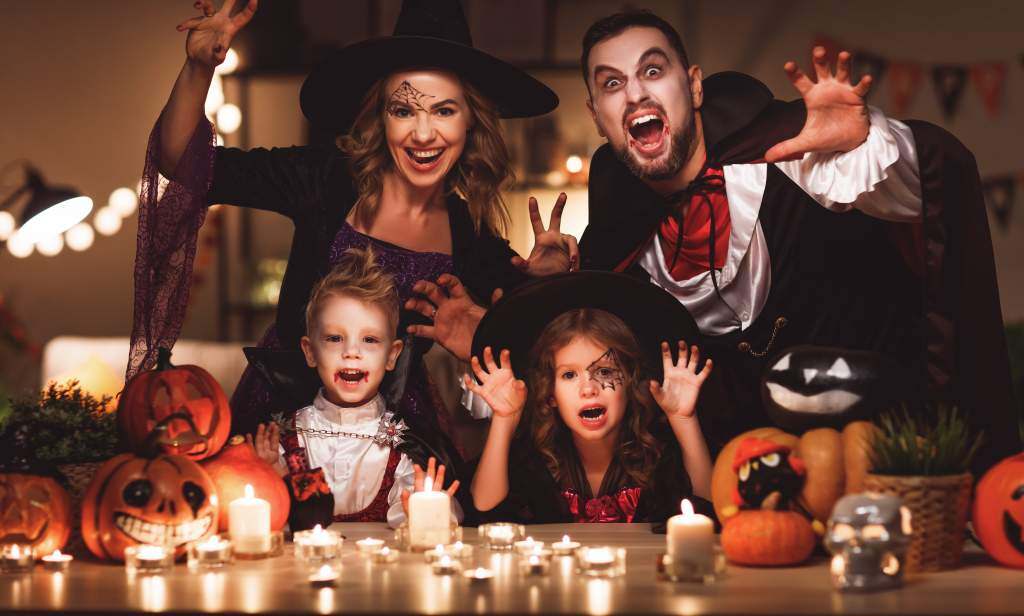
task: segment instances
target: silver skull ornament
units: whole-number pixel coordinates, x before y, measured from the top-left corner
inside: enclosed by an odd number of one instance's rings
[[[834,507],[825,538],[825,545],[833,555],[831,566],[831,574],[835,587],[840,590],[865,591],[886,589],[901,586],[904,562],[912,531],[910,512],[896,496],[868,493],[843,496]]]

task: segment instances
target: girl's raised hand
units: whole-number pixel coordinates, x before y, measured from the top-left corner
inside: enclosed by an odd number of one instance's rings
[[[213,68],[223,62],[234,37],[251,19],[256,11],[258,0],[247,0],[245,6],[233,15],[231,14],[238,0],[225,0],[220,9],[216,8],[211,0],[197,0],[192,6],[203,14],[187,20],[177,26],[178,31],[188,31],[186,42],[186,51],[188,59]]]
[[[695,346],[688,348],[685,341],[679,340],[678,362],[673,364],[668,342],[662,342],[664,381],[661,385],[652,380],[650,386],[652,396],[669,418],[690,418],[694,416],[700,388],[711,372],[713,363],[709,358],[700,372],[696,370],[700,358],[699,349]]]
[[[495,417],[510,418],[518,417],[525,405],[527,390],[524,382],[516,378],[512,370],[510,353],[507,349],[500,352],[499,362],[495,362],[491,347],[485,347],[483,355],[485,370],[476,356],[471,358],[471,367],[480,384],[467,374],[464,379],[467,388],[484,399],[493,411]]]

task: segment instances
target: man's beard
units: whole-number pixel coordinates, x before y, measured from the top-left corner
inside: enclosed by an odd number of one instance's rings
[[[616,155],[633,175],[643,180],[660,181],[671,179],[677,175],[685,164],[691,157],[696,146],[695,135],[695,120],[694,115],[690,114],[689,118],[682,128],[674,132],[670,137],[671,141],[667,158],[661,161],[655,162],[641,161],[629,150],[628,139],[619,147],[613,148]]]

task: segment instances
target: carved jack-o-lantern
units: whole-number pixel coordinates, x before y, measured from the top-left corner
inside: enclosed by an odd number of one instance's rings
[[[178,557],[186,551],[187,543],[216,534],[219,509],[214,483],[198,464],[183,456],[162,454],[150,459],[122,453],[108,461],[97,472],[84,495],[82,510],[82,533],[86,544],[92,553],[101,558],[123,560],[125,548],[133,545],[154,544],[172,547]]]
[[[170,362],[170,351],[161,348],[158,363],[154,370],[141,373],[126,385],[118,406],[118,425],[124,439],[135,451],[147,453],[152,445],[165,453],[185,455],[194,460],[204,459],[215,454],[223,447],[229,435],[231,414],[227,398],[218,383],[208,372],[197,366],[189,365],[174,367]]]
[[[44,555],[64,547],[71,530],[71,510],[69,494],[51,477],[14,473],[0,474],[0,543],[15,543],[30,544],[38,555]]]
[[[972,517],[974,530],[979,540],[988,553],[1003,565],[1024,568],[1024,452],[1006,459],[990,469],[977,484]]]

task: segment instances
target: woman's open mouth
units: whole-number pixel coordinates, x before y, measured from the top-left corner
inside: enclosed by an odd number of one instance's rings
[[[436,167],[445,149],[446,148],[417,149],[408,148],[404,149],[414,168],[419,171],[429,171]]]
[[[583,408],[578,414],[581,424],[585,427],[591,429],[598,429],[604,426],[607,421],[607,411],[606,407],[594,405]]]
[[[642,155],[646,157],[652,157],[660,154],[663,148],[667,143],[668,132],[666,123],[661,115],[652,111],[645,111],[634,114],[627,119],[627,131],[630,138],[630,145]]]
[[[363,370],[355,369],[342,369],[335,374],[335,382],[340,383],[344,387],[356,387],[361,383],[368,382],[368,372]]]

